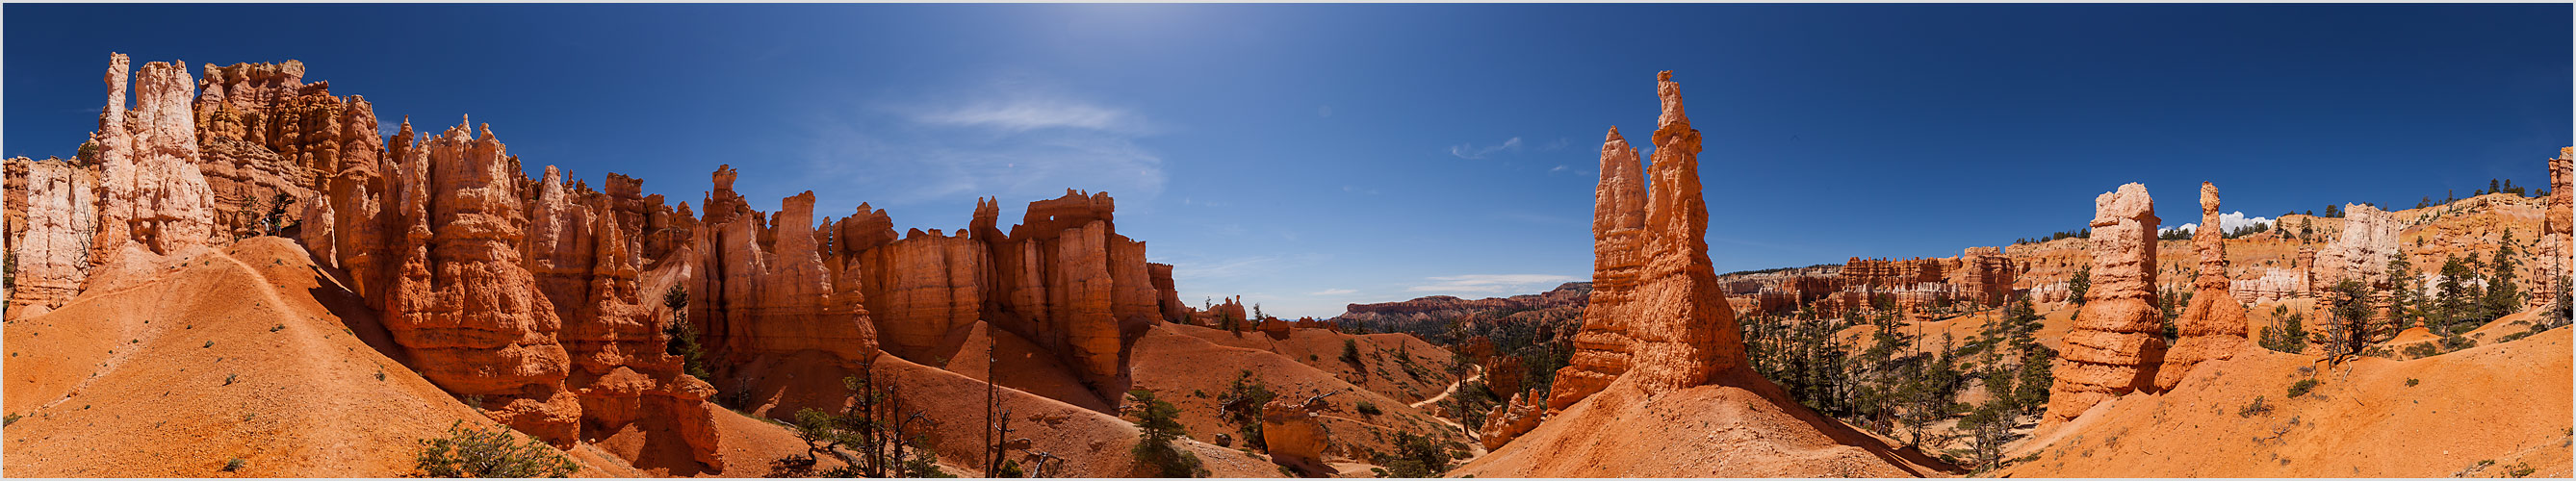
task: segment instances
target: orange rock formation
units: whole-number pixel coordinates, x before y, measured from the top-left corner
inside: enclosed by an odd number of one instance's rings
[[[2153,368],[2161,363],[2162,341],[2155,336],[2160,329],[2160,312],[2156,305],[2155,230],[2160,221],[2154,214],[2152,200],[2144,186],[2132,182],[2096,198],[2096,217],[2090,221],[2092,249],[2091,286],[2072,332],[2066,335],[2044,424],[2070,420],[2096,404],[2142,388],[2152,387]]]
[[[1601,150],[1601,177],[1596,188],[1596,216],[1592,227],[1596,238],[1593,283],[1581,328],[1572,339],[1575,349],[1568,366],[1558,371],[1546,403],[1551,412],[1566,408],[1600,390],[1629,369],[1631,340],[1626,330],[1627,313],[1645,261],[1641,249],[1645,235],[1645,181],[1637,153],[1612,126]]]
[[[2195,290],[2186,309],[2175,321],[2178,339],[2156,371],[2155,386],[2158,391],[2173,390],[2198,363],[2229,358],[2246,345],[2248,328],[2246,310],[2236,299],[2228,295],[2230,284],[2222,229],[2213,227],[2196,230],[2193,241],[2200,262],[2193,285]],[[2220,226],[2219,193],[2214,185],[2204,181],[2200,193],[2203,226]]]
[[[1633,154],[1614,129],[1604,142],[1602,184],[1597,190],[1595,283],[1583,330],[1577,333],[1575,363],[1561,371],[1549,399],[1550,410],[1562,409],[1607,386],[1607,380],[1632,374],[1649,395],[1707,383],[1714,374],[1744,367],[1740,329],[1715,280],[1705,246],[1706,210],[1701,197],[1696,155],[1700,150],[1700,133],[1690,127],[1677,86],[1667,70],[1657,76],[1662,113],[1658,120],[1649,191],[1641,192]]]

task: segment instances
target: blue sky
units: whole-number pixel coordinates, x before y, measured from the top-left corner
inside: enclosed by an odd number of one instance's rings
[[[977,196],[1000,196],[1007,218],[1070,187],[1112,193],[1122,234],[1148,242],[1151,260],[1174,264],[1184,300],[1242,294],[1274,315],[1334,316],[1347,304],[1442,294],[1476,297],[1533,292],[1590,276],[1589,220],[1600,138],[1611,125],[1646,133],[1657,115],[1653,73],[1673,69],[1707,142],[1701,169],[1711,213],[1710,254],[1720,271],[1841,262],[1847,257],[1937,256],[2083,226],[2095,195],[2130,181],[2148,184],[2169,226],[2197,220],[2192,188],[2214,180],[2231,208],[2258,217],[2358,200],[2410,208],[2418,197],[2483,188],[2491,177],[2544,186],[2542,159],[2570,142],[2570,5],[224,5],[5,5],[5,129],[0,156],[68,156],[95,125],[107,52],[193,64],[301,60],[336,93],[366,95],[389,127],[407,114],[426,131],[471,118],[486,124],[534,171],[556,164],[595,184],[609,171],[645,178],[645,191],[699,204],[717,163],[741,169],[739,189],[764,211],[799,191],[816,190],[818,215],[844,216],[861,201],[889,210],[899,228],[962,228]]]

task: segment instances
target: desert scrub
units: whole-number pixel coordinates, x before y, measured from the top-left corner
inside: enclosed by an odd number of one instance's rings
[[[5,415],[5,420],[0,420],[0,426],[5,426],[13,423],[23,417],[22,415],[13,413]]]
[[[568,476],[579,468],[577,464],[537,439],[529,438],[523,442],[516,442],[516,437],[508,428],[496,428],[489,431],[464,427],[459,419],[452,423],[446,437],[420,440],[421,450],[416,458],[416,467],[423,476],[445,478],[472,477],[497,477],[520,478],[545,477],[559,478]]]
[[[2288,397],[2295,398],[2300,397],[2310,392],[2319,384],[2317,380],[2313,379],[2303,379],[2288,386],[2287,391]]]
[[[1382,414],[1382,410],[1372,402],[1366,401],[1361,401],[1355,404],[1355,409],[1360,413],[1365,415],[1374,416]]]
[[[2238,414],[2242,417],[2251,417],[2270,413],[2273,409],[2270,405],[2266,404],[2264,396],[2258,396],[2248,404],[2241,408]]]
[[[246,466],[247,462],[244,458],[234,457],[225,462],[221,469],[225,472],[236,472]]]

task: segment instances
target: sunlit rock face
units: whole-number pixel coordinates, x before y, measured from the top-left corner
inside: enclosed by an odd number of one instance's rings
[[[1701,137],[1685,115],[1679,87],[1668,71],[1658,74],[1657,92],[1662,105],[1651,168],[1639,169],[1635,152],[1614,128],[1606,137],[1602,155],[1602,179],[1596,190],[1596,271],[1583,329],[1577,333],[1574,364],[1562,370],[1547,402],[1551,410],[1563,409],[1598,391],[1619,377],[1632,376],[1649,395],[1708,383],[1719,373],[1746,367],[1740,329],[1713,272],[1704,239],[1708,214],[1701,193],[1696,155],[1701,149]]]
[[[2154,230],[2160,223],[2153,210],[2153,202],[2143,184],[2130,183],[2096,198],[2096,217],[2090,222],[2092,247],[2091,287],[2057,365],[2050,403],[2043,422],[2052,423],[2072,419],[2095,404],[2153,385],[2153,368],[2159,365],[2165,347],[2157,335],[2161,328],[2161,313],[2156,306]]]
[[[2203,226],[2212,226],[2195,231],[2193,242],[2199,262],[2193,284],[2194,292],[2185,310],[2175,321],[2178,339],[2157,370],[2155,385],[2158,390],[2170,390],[2178,386],[2198,363],[2229,358],[2246,345],[2248,328],[2245,307],[2228,294],[2232,283],[2227,274],[2227,263],[2222,229],[2214,227],[2220,225],[2220,203],[2218,190],[2213,184],[2203,183],[2200,193]]]

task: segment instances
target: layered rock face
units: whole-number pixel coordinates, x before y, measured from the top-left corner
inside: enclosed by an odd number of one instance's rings
[[[1369,322],[1455,318],[1493,311],[1532,311],[1558,309],[1580,310],[1587,305],[1592,287],[1591,282],[1568,282],[1542,293],[1478,299],[1464,299],[1452,296],[1431,296],[1396,302],[1347,304],[1344,314],[1330,318],[1337,321]]]
[[[857,252],[866,299],[885,348],[901,355],[913,355],[912,350],[936,346],[949,331],[981,320],[985,293],[992,289],[989,249],[960,232],[958,236],[943,235],[936,229],[925,232],[915,229],[899,241]]]
[[[2317,252],[2313,266],[2311,295],[2319,295],[2343,280],[2358,280],[2367,285],[2383,285],[2388,282],[2386,266],[2391,256],[2398,252],[2399,234],[2402,227],[2393,214],[2368,205],[2346,204],[2343,230],[2334,242]]]
[[[2160,364],[2164,347],[2159,337],[2161,314],[2156,304],[2155,231],[2161,220],[2154,215],[2152,199],[2143,185],[2131,183],[2096,198],[2096,217],[2090,221],[2092,249],[2091,286],[2072,332],[2066,335],[2064,348],[2055,370],[2050,402],[2043,424],[2070,420],[2096,404],[2142,388],[2152,387],[2152,369]]]
[[[565,323],[557,337],[572,361],[566,384],[579,398],[585,439],[597,439],[649,418],[669,424],[697,461],[717,471],[724,465],[714,426],[717,406],[705,401],[717,391],[705,381],[686,375],[682,358],[666,353],[668,321],[650,302],[661,300],[642,292],[634,243],[629,241],[638,231],[628,223],[641,218],[620,215],[615,196],[600,194],[578,184],[568,187],[553,166],[548,166],[530,208],[532,224],[527,243],[527,263],[545,297]]]
[[[23,196],[25,224],[11,224],[11,229],[25,229],[9,245],[15,261],[15,284],[9,295],[7,315],[13,319],[45,313],[78,295],[87,276],[96,218],[89,173],[61,160],[33,161],[12,158],[10,166],[24,170],[23,185],[13,185],[12,196]]]
[[[1668,71],[1658,74],[1658,92],[1664,106],[1655,140],[1645,227],[1647,257],[1628,326],[1632,352],[1632,370],[1649,394],[1704,384],[1716,373],[1744,367],[1740,328],[1715,281],[1705,242],[1707,215],[1701,192],[1696,156],[1701,149],[1700,136],[1685,116],[1678,86]]]
[[[705,201],[707,212],[695,231],[698,270],[689,280],[692,297],[689,319],[702,325],[706,343],[727,359],[746,360],[757,355],[821,351],[852,367],[873,357],[877,350],[876,327],[861,306],[864,294],[860,276],[831,277],[831,272],[849,270],[846,260],[834,263],[843,267],[829,270],[818,250],[810,191],[783,199],[775,220],[752,208],[731,188],[737,173],[727,164],[713,174],[714,188]]]
[[[2193,281],[2194,292],[2185,310],[2175,321],[2178,339],[2166,355],[2156,374],[2155,385],[2157,390],[2172,390],[2199,362],[2227,359],[2246,345],[2248,328],[2245,308],[2229,292],[2231,284],[2228,274],[2223,232],[2216,228],[2204,228],[2195,232],[2193,243],[2198,257],[2197,275]],[[2200,201],[2204,226],[2220,226],[2220,194],[2214,185],[2206,182],[2201,186]]]
[[[1658,94],[1663,108],[1653,140],[1655,146],[1649,191],[1635,168],[1634,154],[1614,130],[1605,141],[1601,187],[1596,190],[1596,266],[1594,287],[1583,330],[1577,334],[1573,365],[1561,370],[1549,399],[1550,411],[1560,410],[1606,387],[1604,380],[1630,375],[1647,394],[1706,384],[1717,373],[1744,368],[1740,329],[1711,268],[1704,240],[1707,214],[1701,197],[1696,155],[1700,150],[1700,133],[1689,125],[1677,84],[1668,71],[1658,74]]]
[[[2576,263],[2570,263],[2571,255],[2576,255],[2575,235],[2571,235],[2572,216],[2576,216],[2576,210],[2570,210],[2573,196],[2571,178],[2575,178],[2576,160],[2576,147],[2562,147],[2560,155],[2547,161],[2550,183],[2550,194],[2546,197],[2540,247],[2534,251],[2550,279],[2540,279],[2530,302],[2533,307],[2563,301],[2569,297],[2570,287],[2566,284],[2570,276],[2576,276]]]
[[[562,322],[551,303],[539,291],[535,277],[522,265],[521,244],[528,222],[519,194],[519,164],[485,128],[478,134],[461,124],[415,145],[408,139],[397,143],[391,193],[401,201],[389,214],[403,234],[391,240],[388,278],[380,308],[385,326],[410,355],[409,365],[433,382],[458,396],[479,396],[486,414],[519,430],[567,447],[577,435],[580,410],[577,397],[563,386],[571,360],[556,338]]]
[[[93,264],[105,262],[130,242],[161,256],[207,246],[215,235],[213,195],[197,165],[198,147],[190,105],[194,84],[182,63],[147,63],[133,76],[134,109],[126,109],[129,61],[123,54],[112,54],[108,76],[110,102],[91,141],[97,145],[96,157],[103,168],[97,202],[98,218],[91,258]]]
[[[1568,366],[1558,371],[1546,402],[1549,412],[1562,410],[1597,392],[1630,368],[1630,338],[1627,333],[1628,311],[1643,272],[1645,228],[1645,180],[1636,150],[1613,128],[1606,134],[1601,156],[1601,178],[1596,189],[1595,238],[1595,268],[1589,300],[1584,309],[1582,327],[1572,338],[1575,349]]]
[[[205,173],[215,197],[218,223],[236,237],[257,233],[258,221],[265,209],[251,204],[271,202],[280,193],[307,204],[317,196],[315,178],[335,174],[344,157],[353,154],[372,154],[382,149],[373,110],[362,98],[341,98],[330,95],[327,82],[303,83],[303,63],[291,60],[283,63],[244,63],[225,66],[205,65],[194,108],[197,137],[204,150],[197,163]],[[309,205],[289,212],[314,210]]]
[[[2001,247],[1972,247],[1964,250],[1961,256],[1961,269],[1953,275],[1950,283],[1959,286],[1961,292],[1972,301],[1988,305],[2001,305],[2011,300],[2018,270],[2011,258],[2004,255]]]

